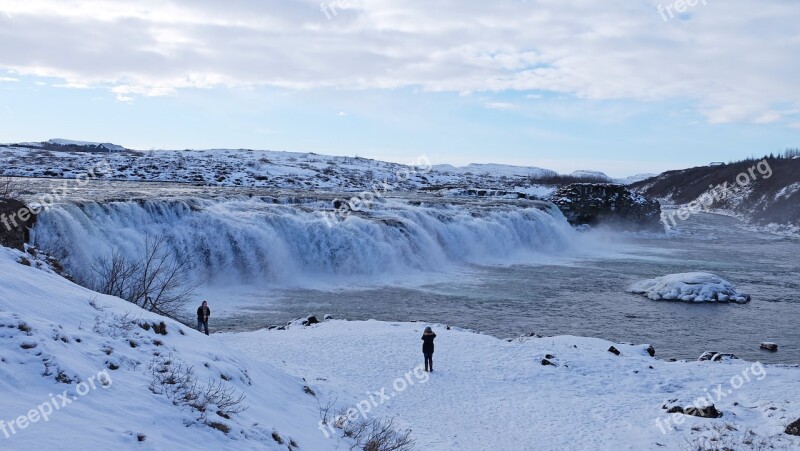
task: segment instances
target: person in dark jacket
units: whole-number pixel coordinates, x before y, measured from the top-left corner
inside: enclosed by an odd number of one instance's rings
[[[197,309],[197,318],[198,322],[197,329],[202,332],[204,327],[205,334],[209,335],[208,321],[211,313],[207,301],[203,301],[202,305]]]
[[[425,372],[433,372],[433,367],[432,358],[434,351],[434,340],[436,336],[431,327],[426,327],[421,339],[423,340],[423,348],[422,348],[425,361]]]

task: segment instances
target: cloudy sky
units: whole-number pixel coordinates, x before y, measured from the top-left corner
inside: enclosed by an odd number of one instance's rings
[[[337,0],[326,2],[299,0],[0,0],[0,142],[39,141],[54,137],[118,143],[133,148],[251,148],[356,155],[409,163],[424,153],[436,163],[499,162],[547,167],[564,172],[579,169],[600,169],[614,176],[656,171],[773,152],[800,145],[800,3],[795,0],[445,0]]]

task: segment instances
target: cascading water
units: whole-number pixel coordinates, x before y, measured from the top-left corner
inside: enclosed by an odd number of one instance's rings
[[[278,204],[257,198],[215,200],[189,198],[180,200],[113,201],[59,204],[40,216],[32,236],[33,244],[45,251],[59,249],[67,269],[75,275],[85,271],[97,257],[105,256],[115,249],[127,256],[135,256],[141,249],[147,236],[165,235],[170,245],[190,258],[193,270],[198,277],[212,281],[234,281],[243,283],[294,284],[321,278],[364,277],[425,271],[441,271],[457,265],[507,263],[513,261],[536,261],[536,255],[558,253],[568,248],[574,233],[558,210],[546,204],[486,203],[411,202],[397,198],[377,203],[368,211],[352,214],[345,220],[331,224],[320,213],[328,202]]]

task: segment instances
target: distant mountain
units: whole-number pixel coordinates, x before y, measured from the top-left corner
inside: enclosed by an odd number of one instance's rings
[[[46,144],[69,147],[82,147],[113,152],[125,151],[127,149],[122,146],[114,144],[71,140],[63,139],[50,139]]]
[[[447,164],[436,165],[432,166],[434,171],[449,173],[460,174],[472,173],[473,174],[489,174],[497,176],[526,177],[532,177],[537,178],[554,176],[558,175],[555,171],[547,169],[535,167],[519,166],[499,164],[481,164],[473,163],[466,166],[458,167]]]

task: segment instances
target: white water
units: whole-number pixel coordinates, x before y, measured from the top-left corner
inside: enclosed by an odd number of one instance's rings
[[[575,234],[557,209],[535,204],[495,203],[488,205],[475,203],[423,204],[417,206],[399,198],[376,204],[372,210],[353,215],[331,227],[319,213],[327,202],[281,205],[254,198],[215,200],[189,198],[182,200],[156,200],[73,203],[58,205],[40,216],[32,240],[40,249],[67,256],[63,263],[75,275],[88,268],[95,259],[117,249],[132,257],[142,250],[146,236],[165,235],[176,249],[189,256],[197,276],[209,282],[283,285],[289,286],[325,280],[353,279],[371,281],[383,276],[444,271],[465,264],[486,264],[536,261],[539,256],[557,254],[569,248]]]

